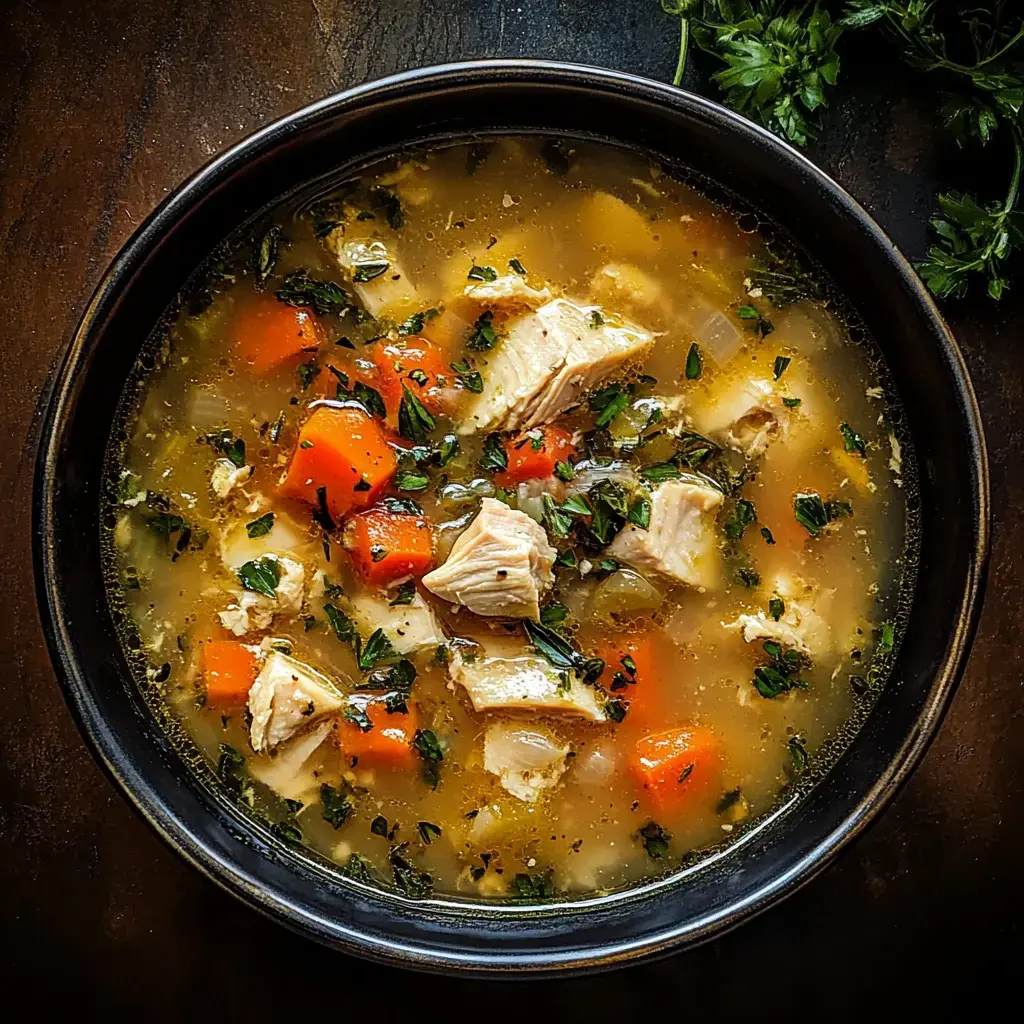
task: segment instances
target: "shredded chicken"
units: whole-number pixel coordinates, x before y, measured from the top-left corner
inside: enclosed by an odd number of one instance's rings
[[[514,274],[500,276],[494,281],[477,283],[467,286],[464,291],[465,296],[485,306],[508,310],[525,309],[536,309],[553,299],[549,288],[535,289],[528,285],[521,275]]]
[[[715,533],[710,514],[724,501],[722,492],[705,483],[683,479],[664,482],[652,493],[650,522],[648,530],[629,524],[619,533],[607,550],[609,555],[642,571],[653,571],[687,585],[698,587],[712,587],[717,577]]]
[[[708,435],[721,437],[727,445],[753,458],[761,456],[772,442],[788,436],[793,416],[792,411],[784,405],[783,397],[769,380],[755,378],[739,382],[715,404],[711,414],[702,425]]]
[[[458,431],[465,433],[500,427],[507,429],[528,428],[545,424],[580,401],[581,395],[629,361],[641,357],[654,341],[651,333],[591,306],[580,306],[565,299],[555,299],[531,313],[509,321],[496,348],[481,359],[484,365],[484,389],[468,408]]]
[[[394,599],[394,593],[382,592],[377,593],[361,588],[358,594],[345,604],[345,608],[360,631],[367,635],[379,628],[383,629],[397,652],[402,655],[412,654],[420,650],[435,648],[447,639],[433,611],[419,593],[415,593],[410,604],[393,606],[390,602]]]
[[[553,583],[552,565],[558,552],[549,544],[545,531],[527,515],[492,498],[483,498],[478,516],[456,541],[446,561],[422,579],[424,586],[439,597],[455,605],[463,606],[479,615],[539,619],[541,594]]]
[[[268,654],[261,670],[249,691],[248,706],[251,715],[250,740],[253,749],[257,754],[269,751],[298,732],[302,728],[340,710],[343,704],[341,694],[329,679],[307,665],[287,655],[273,651]]]
[[[233,600],[226,608],[218,613],[222,626],[237,636],[241,636],[250,631],[268,628],[277,614],[293,615],[298,613],[302,608],[305,573],[302,564],[286,556],[274,554],[266,556],[278,561],[281,575],[276,588],[276,600],[252,591],[239,589],[230,591]]]
[[[559,712],[576,715],[594,721],[605,721],[605,715],[593,687],[585,685],[571,673],[561,673],[542,657],[522,651],[521,641],[511,639],[507,641],[496,639],[488,642],[484,651],[478,654],[467,654],[457,648],[452,654],[449,664],[449,673],[454,681],[465,688],[476,711],[503,710],[531,710],[537,712]]]
[[[778,621],[761,609],[755,614],[741,614],[734,622],[727,624],[726,629],[740,630],[746,643],[762,640],[774,640],[787,647],[808,655],[821,655],[831,648],[831,631],[827,622],[816,610],[818,589],[802,580],[779,576],[772,593],[783,601],[784,609]]]
[[[216,496],[221,499],[226,498],[235,488],[239,487],[250,479],[254,471],[255,466],[247,465],[238,467],[227,458],[215,460],[210,479],[211,488]]]
[[[327,236],[326,243],[345,275],[352,284],[353,291],[369,314],[375,318],[403,315],[424,305],[415,286],[394,254],[380,240],[362,239],[345,239],[345,227],[338,227]],[[359,280],[385,263],[386,269],[367,280]]]

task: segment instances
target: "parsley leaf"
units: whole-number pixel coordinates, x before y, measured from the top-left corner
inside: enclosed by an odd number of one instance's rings
[[[401,400],[398,419],[399,431],[402,436],[415,442],[421,442],[426,441],[428,433],[435,428],[436,423],[434,418],[415,394],[403,382]]]
[[[238,579],[244,588],[276,600],[276,589],[281,579],[281,568],[277,559],[268,556],[244,563],[237,571]]]
[[[318,315],[342,314],[355,306],[342,288],[334,282],[315,280],[305,269],[299,269],[288,274],[276,294],[279,301],[297,307],[311,307]]]
[[[474,323],[472,332],[467,342],[468,348],[472,351],[487,351],[493,348],[497,344],[499,337],[492,323],[493,319],[493,311],[485,310]]]
[[[254,539],[266,536],[270,533],[273,527],[276,515],[272,512],[268,512],[262,516],[246,524],[246,531],[249,538]]]

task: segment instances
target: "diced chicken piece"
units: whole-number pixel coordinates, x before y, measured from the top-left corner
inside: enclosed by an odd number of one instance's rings
[[[214,463],[210,479],[211,488],[216,496],[221,499],[226,498],[235,488],[239,487],[250,479],[254,471],[254,466],[246,465],[238,467],[228,459],[219,459]]]
[[[563,675],[541,656],[522,652],[521,641],[489,640],[483,653],[472,656],[455,649],[449,663],[449,673],[454,681],[464,687],[476,711],[501,710],[529,710],[541,713],[567,713],[598,722],[606,719],[593,687],[587,686],[570,672],[567,686]]]
[[[570,749],[568,745],[560,743],[551,733],[543,728],[499,721],[487,725],[484,743],[484,769],[499,777],[503,788],[525,803],[535,803],[544,791],[555,788],[566,769],[566,758]]]
[[[652,493],[650,525],[646,531],[630,523],[619,533],[607,550],[609,555],[642,571],[653,571],[684,584],[696,587],[711,587],[717,579],[716,538],[710,514],[723,502],[723,494],[715,488],[702,482],[683,479],[665,482]]]
[[[275,554],[264,556],[274,558],[280,565],[280,579],[276,588],[276,600],[249,590],[231,590],[233,601],[228,607],[218,613],[222,626],[239,637],[250,631],[268,628],[276,614],[297,614],[302,607],[305,572],[302,564],[286,556]]]
[[[479,615],[539,619],[541,594],[553,583],[552,565],[558,553],[550,544],[543,528],[523,512],[512,509],[494,498],[482,498],[479,515],[457,540],[445,562],[422,578],[423,585],[439,597],[455,605],[463,606]]]
[[[318,722],[308,731],[297,735],[280,746],[273,755],[262,755],[251,758],[247,766],[250,775],[266,785],[284,799],[298,800],[307,805],[315,799],[322,780],[322,773],[317,770],[323,767],[324,756],[319,756],[324,741],[332,731],[334,724],[331,719],[325,718]]]
[[[343,227],[338,227],[327,236],[326,243],[366,311],[375,318],[386,316],[403,317],[421,308],[423,303],[414,285],[393,253],[379,239],[346,240]],[[386,269],[367,280],[360,280],[375,272],[384,264]]]
[[[653,343],[653,336],[639,327],[614,318],[595,307],[581,306],[564,299],[555,299],[536,311],[510,321],[496,348],[483,359],[484,389],[468,408],[459,432],[470,433],[478,430],[530,428],[548,423],[580,400],[582,394],[629,361],[643,356]]]
[[[446,637],[433,611],[418,592],[414,596],[412,602],[407,605],[391,606],[390,602],[394,597],[393,593],[376,593],[361,588],[358,594],[348,602],[346,608],[360,632],[366,635],[382,628],[400,655],[409,655],[425,649],[433,649],[446,642]]]
[[[563,412],[578,403],[584,393],[625,364],[646,354],[653,342],[653,335],[639,327],[623,322],[612,325],[608,320],[596,327],[592,315],[601,311],[596,307],[580,306],[560,298],[537,312],[550,322],[552,330],[559,329],[568,340],[564,362],[535,405],[525,412],[525,420],[516,426],[534,427],[551,421]]]
[[[268,654],[261,670],[249,692],[248,707],[251,715],[250,740],[253,750],[257,753],[267,752],[302,729],[340,710],[343,704],[342,696],[332,682],[325,676],[296,659],[275,651]]]
[[[774,440],[788,437],[793,412],[784,405],[783,398],[769,380],[758,378],[738,380],[711,404],[699,422],[703,432],[710,436],[722,438],[727,445],[753,458],[760,456]]]
[[[551,301],[552,295],[549,288],[535,289],[528,285],[522,276],[515,274],[501,275],[493,281],[470,284],[464,290],[465,296],[485,306],[507,310],[528,309],[535,310]]]
[[[564,362],[566,347],[560,334],[550,331],[538,311],[512,320],[504,327],[504,335],[494,350],[478,355],[477,363],[484,378],[484,390],[468,404],[457,429],[461,434],[492,430],[507,423],[517,410],[533,403]]]
[[[725,628],[741,631],[745,643],[768,640],[775,640],[784,646],[812,656],[819,656],[832,648],[831,630],[827,620],[817,611],[818,589],[801,580],[779,577],[772,593],[783,600],[784,610],[778,621],[760,609],[756,614],[742,614]]]

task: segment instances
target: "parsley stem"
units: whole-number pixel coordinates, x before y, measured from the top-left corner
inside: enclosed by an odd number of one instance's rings
[[[680,42],[677,66],[672,80],[672,84],[677,87],[681,85],[686,66],[689,36],[688,18],[684,17],[680,17]]]

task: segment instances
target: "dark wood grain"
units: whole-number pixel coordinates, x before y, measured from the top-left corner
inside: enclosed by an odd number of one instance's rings
[[[951,713],[924,763],[884,817],[830,870],[772,913],[698,951],[624,973],[511,988],[428,978],[357,963],[294,938],[229,899],[160,844],[96,768],[70,720],[44,650],[34,600],[30,552],[30,498],[39,396],[105,265],[155,203],[197,165],[264,122],[333,90],[406,67],[472,57],[525,55],[584,61],[666,78],[674,66],[675,27],[653,0],[480,0],[466,4],[440,0],[265,0],[261,2],[16,0],[6,4],[0,36],[0,396],[6,445],[0,446],[0,492],[7,498],[0,540],[0,592],[5,596],[0,669],[0,976],[48,1008],[169,1020],[187,1014],[258,1020],[323,1004],[330,1014],[420,1012],[422,1019],[469,1013],[501,1017],[533,1011],[555,1019],[769,1015],[858,1017],[934,991],[946,1006],[1001,989],[1024,950],[1020,922],[1024,784],[1024,661],[1020,639],[1024,482],[1021,466],[1024,378],[1021,297],[948,308],[979,393],[990,447],[996,528],[992,574],[978,643]],[[830,116],[815,158],[862,201],[907,252],[920,254],[938,180],[952,164],[931,130],[928,95],[915,95],[899,72],[867,60]]]

